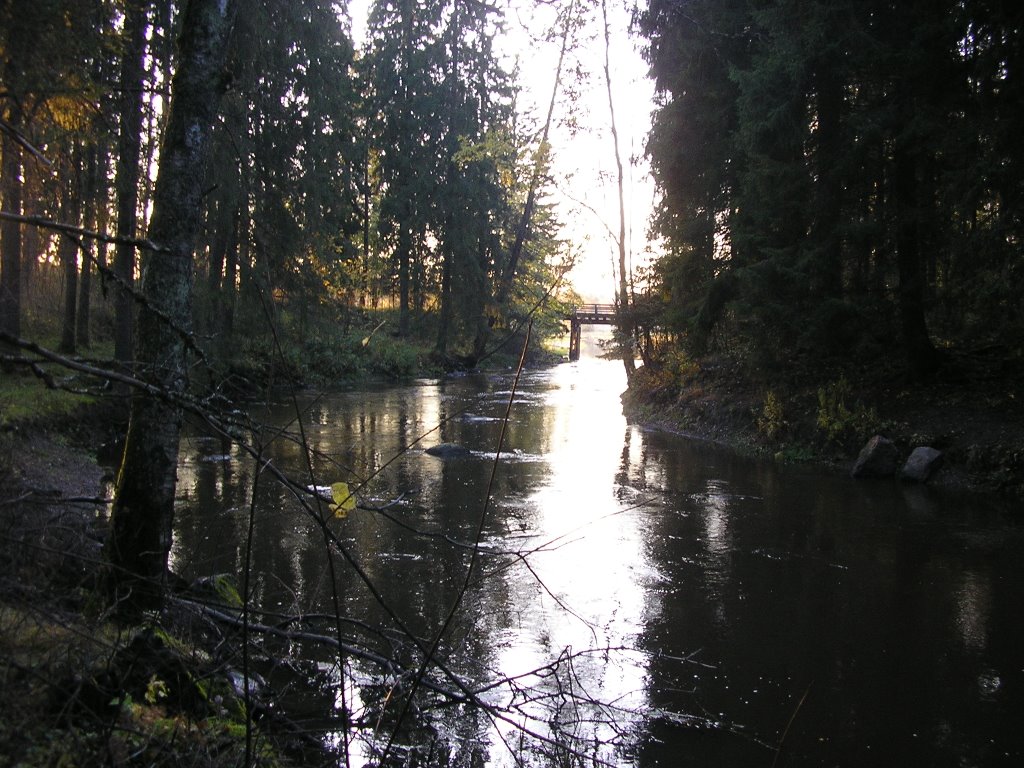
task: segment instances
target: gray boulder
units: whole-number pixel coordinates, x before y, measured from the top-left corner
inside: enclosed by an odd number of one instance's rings
[[[855,478],[884,477],[893,477],[896,472],[898,459],[896,446],[893,442],[882,436],[876,435],[870,439],[860,453],[851,472],[851,476]]]
[[[901,478],[908,481],[924,483],[941,467],[945,455],[940,451],[930,447],[922,446],[914,449],[908,458],[901,472]]]
[[[452,443],[442,443],[430,447],[425,450],[427,454],[445,459],[466,457],[470,454],[470,450],[464,446]]]

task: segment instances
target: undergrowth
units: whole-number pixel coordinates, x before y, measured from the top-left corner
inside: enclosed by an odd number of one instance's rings
[[[15,462],[0,468],[0,688],[0,768],[115,766],[195,766],[213,768],[244,765],[261,766],[288,766],[286,755],[256,722],[247,746],[246,703],[232,684],[239,666],[237,645],[223,643],[223,633],[196,614],[180,609],[149,615],[140,626],[123,627],[104,608],[98,589],[105,516],[96,501],[71,501],[75,485],[60,485],[69,478],[52,478],[53,489],[24,484],[19,469],[33,450],[22,443]],[[49,446],[36,460],[47,466],[63,449]],[[212,599],[230,603],[231,590],[220,589]],[[2,433],[0,443],[13,452],[12,433]],[[211,598],[195,593],[192,600]]]

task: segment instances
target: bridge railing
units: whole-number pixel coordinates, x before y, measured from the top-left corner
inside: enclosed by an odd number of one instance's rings
[[[614,317],[616,313],[616,306],[613,304],[585,304],[579,306],[574,309],[571,317],[578,319],[593,317],[601,318],[601,319]]]

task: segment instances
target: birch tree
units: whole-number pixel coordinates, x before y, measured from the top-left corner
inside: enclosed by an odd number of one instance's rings
[[[146,309],[140,313],[135,353],[139,376],[162,394],[137,393],[133,398],[125,450],[117,481],[107,553],[109,585],[116,600],[125,600],[131,609],[159,604],[171,541],[179,437],[182,415],[178,400],[187,386],[186,334],[190,326],[194,251],[201,224],[204,172],[210,152],[210,136],[224,85],[225,57],[236,5],[232,0],[190,0],[184,9],[179,44],[179,63],[172,81],[170,110],[163,139],[148,238],[156,249],[144,256],[142,288]]]

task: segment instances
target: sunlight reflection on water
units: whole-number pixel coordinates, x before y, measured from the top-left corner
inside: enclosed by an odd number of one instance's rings
[[[1020,756],[1019,716],[1021,612],[1021,527],[996,520],[969,529],[957,524],[964,505],[947,503],[929,489],[863,484],[737,457],[716,447],[628,425],[618,403],[626,380],[620,363],[587,358],[525,375],[514,403],[484,525],[479,569],[457,619],[442,645],[447,662],[476,687],[524,675],[484,695],[538,734],[551,734],[555,725],[598,758],[620,766],[770,764],[783,727],[808,689],[813,697],[788,737],[793,765],[870,764],[882,747],[906,764],[930,764],[955,744],[963,764],[983,764],[991,749]],[[315,478],[310,478],[303,453],[295,442],[277,441],[267,451],[276,466],[309,484],[358,483],[365,507],[388,506],[388,516],[363,508],[331,523],[387,603],[421,637],[434,637],[457,594],[480,519],[512,382],[511,373],[420,381],[416,385],[303,399]],[[252,461],[219,440],[188,436],[183,442],[172,567],[186,577],[241,572],[253,478]],[[258,484],[253,594],[264,609],[306,614],[330,612],[330,589],[321,536],[285,489],[264,479]],[[419,725],[453,745],[452,766],[483,758],[491,766],[551,765],[553,756],[506,747],[518,737],[511,723],[465,717],[465,710],[441,707]],[[323,651],[295,645],[288,649],[316,662],[306,681],[292,681],[292,702],[336,737],[341,678]],[[345,701],[371,720],[390,713],[379,667],[349,660]],[[364,586],[343,569],[339,581],[348,617],[375,627],[394,626]],[[443,461],[423,449],[438,442],[456,442],[472,450],[465,458]],[[252,410],[270,424],[288,424],[295,416],[285,403]],[[350,765],[367,765],[376,759],[364,740],[356,740]],[[401,454],[364,487],[361,482]]]
[[[545,402],[555,406],[555,417],[546,436],[547,480],[526,500],[535,524],[532,543],[545,547],[529,559],[534,573],[518,576],[527,584],[532,577],[543,587],[541,597],[524,603],[523,609],[529,613],[529,631],[512,633],[499,656],[498,666],[507,673],[517,674],[541,667],[552,655],[578,653],[587,649],[632,649],[648,605],[644,581],[652,570],[642,544],[642,518],[635,507],[626,508],[616,497],[616,477],[620,469],[622,437],[627,425],[621,414],[607,413],[608,388],[623,387],[623,377],[608,376],[608,364],[586,360],[556,369]],[[642,709],[646,677],[645,665],[638,658],[628,661],[615,652],[614,664],[600,653],[576,657],[572,670],[592,698],[615,703],[625,711]],[[612,737],[608,727],[596,726],[594,738],[608,742]]]

